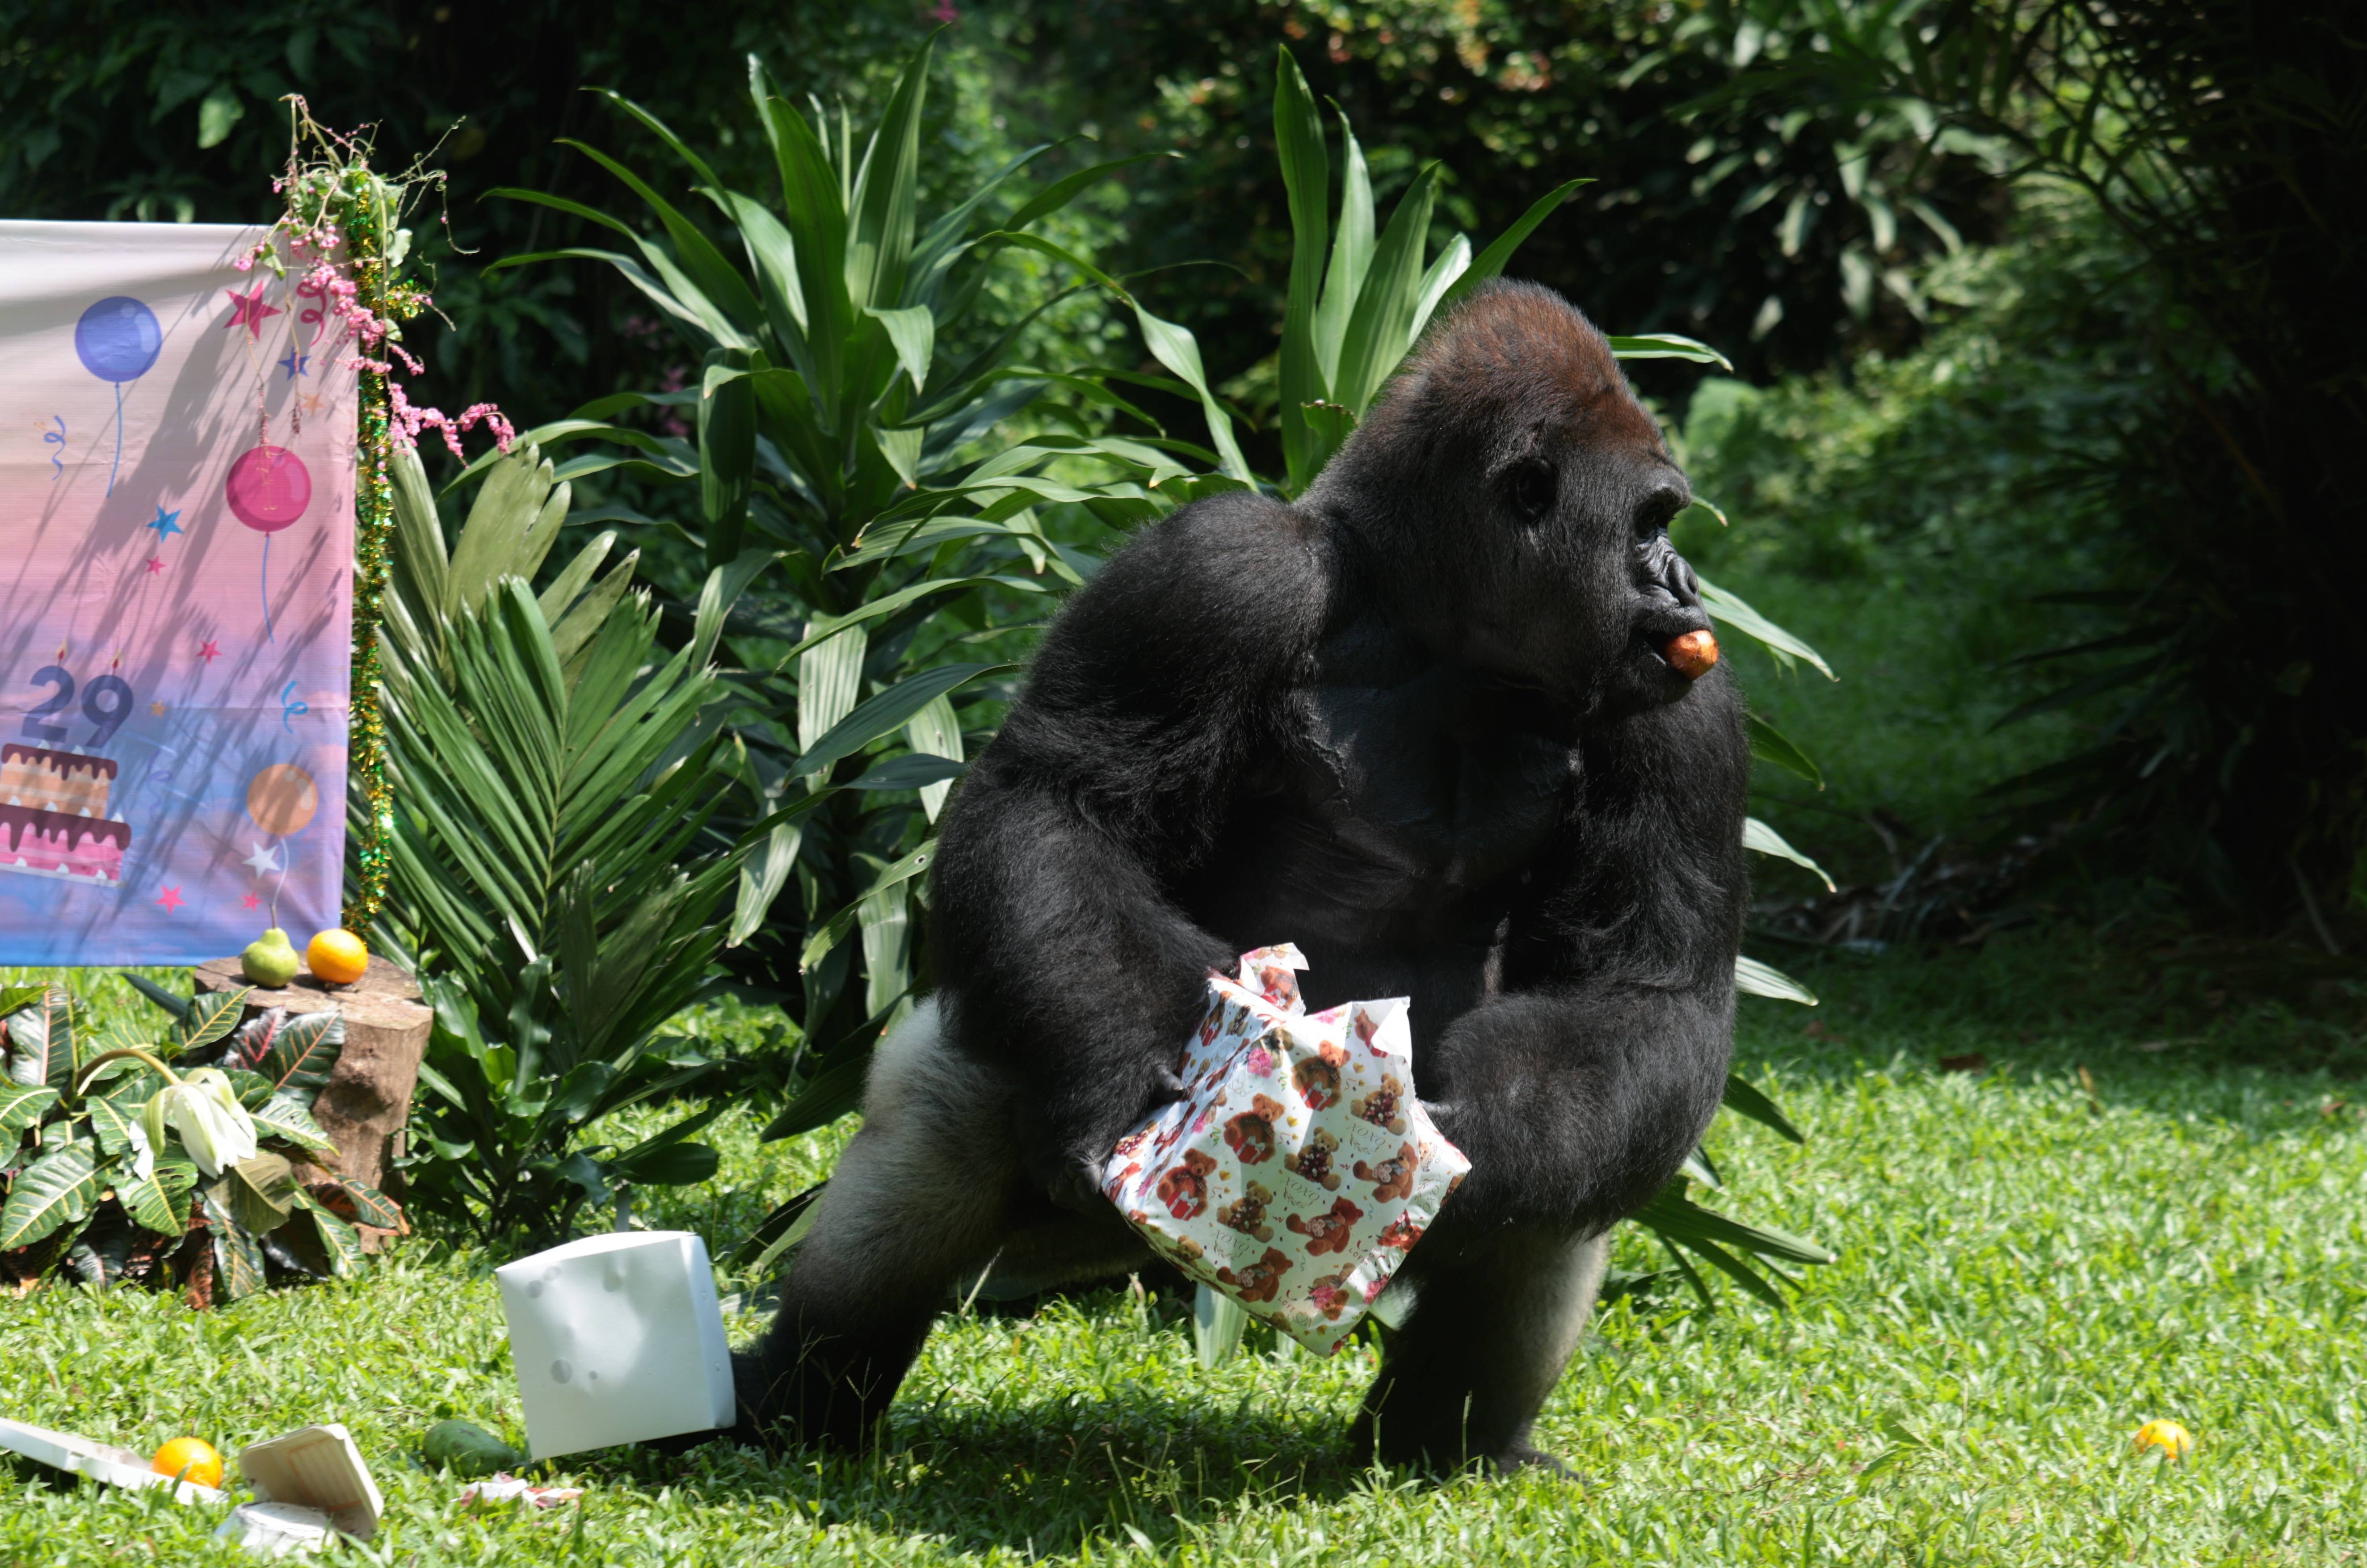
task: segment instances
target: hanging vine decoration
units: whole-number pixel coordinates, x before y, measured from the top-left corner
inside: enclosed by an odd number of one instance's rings
[[[396,360],[414,377],[425,369],[402,345],[402,325],[432,306],[432,296],[405,271],[413,237],[402,219],[424,195],[443,190],[446,176],[419,165],[392,178],[374,172],[368,133],[344,136],[316,124],[300,95],[289,95],[290,142],[288,163],[274,186],[283,212],[238,266],[243,271],[259,264],[285,280],[290,266],[304,269],[296,291],[318,303],[323,348],[347,348],[340,367],[357,369],[358,379],[357,516],[352,587],[352,653],[348,760],[348,847],[342,923],[354,932],[368,933],[384,898],[394,825],[379,686],[379,624],[388,583],[394,522],[390,460],[394,443],[413,445],[422,428],[435,427],[457,457],[459,433],[482,422],[507,452],[515,433],[494,405],[476,404],[456,419],[411,403],[394,372]]]

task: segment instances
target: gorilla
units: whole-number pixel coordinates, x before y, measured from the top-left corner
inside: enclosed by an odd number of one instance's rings
[[[1060,611],[1000,733],[975,761],[943,822],[929,937],[937,991],[878,1048],[862,1124],[823,1194],[768,1335],[736,1360],[742,1436],[857,1446],[887,1407],[953,1287],[982,1274],[1042,1289],[1119,1274],[1151,1258],[1097,1184],[1120,1136],[1182,1092],[1173,1069],[1206,1004],[1206,978],[1253,946],[1296,942],[1310,1010],[1358,997],[1410,996],[1415,1093],[1473,1167],[1399,1275],[1413,1297],[1352,1433],[1358,1458],[1426,1467],[1553,1465],[1528,1437],[1592,1309],[1611,1226],[1649,1199],[1695,1146],[1722,1099],[1747,888],[1740,837],[1749,763],[1738,698],[1726,672],[1663,651],[1708,627],[1695,577],[1665,532],[1691,492],[1600,333],[1556,293],[1498,281],[1430,329],[1379,404],[1297,505],[1240,491],[1190,504],[1136,537]]]

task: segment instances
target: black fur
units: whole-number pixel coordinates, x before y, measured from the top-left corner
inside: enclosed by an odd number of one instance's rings
[[[1709,624],[1661,527],[1690,494],[1598,333],[1548,290],[1499,283],[1433,331],[1381,405],[1297,506],[1242,493],[1191,505],[1130,542],[1065,609],[1045,639],[1025,694],[954,798],[934,875],[933,957],[952,1042],[994,1109],[990,1148],[966,1159],[977,1194],[954,1221],[915,1215],[876,1262],[855,1238],[792,1269],[779,1325],[742,1371],[750,1418],[799,1436],[855,1439],[887,1403],[955,1275],[1059,1233],[1124,1249],[1093,1182],[1117,1139],[1172,1095],[1178,1048],[1205,1009],[1205,976],[1251,946],[1292,940],[1308,952],[1310,1008],[1360,996],[1410,995],[1417,1093],[1474,1169],[1406,1265],[1417,1301],[1359,1420],[1359,1444],[1390,1460],[1536,1462],[1527,1431],[1570,1350],[1600,1273],[1600,1234],[1647,1199],[1692,1150],[1719,1103],[1730,1046],[1734,962],[1747,894],[1739,837],[1748,764],[1738,700],[1722,666],[1689,685],[1657,653],[1670,636]],[[871,1114],[914,1114],[873,1084]]]

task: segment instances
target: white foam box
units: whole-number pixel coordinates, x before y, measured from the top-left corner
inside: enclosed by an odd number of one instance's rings
[[[533,1459],[539,1459],[730,1426],[737,1413],[728,1345],[707,1250],[698,1235],[679,1232],[627,1232],[584,1237],[496,1269]]]
[[[216,1503],[223,1500],[223,1494],[216,1489],[161,1473],[152,1469],[149,1458],[136,1452],[8,1419],[0,1419],[0,1446],[64,1471],[84,1475],[116,1486],[136,1489],[171,1486],[176,1501]]]
[[[364,1541],[374,1536],[383,1511],[382,1498],[348,1431],[339,1423],[312,1426],[241,1449],[239,1465],[260,1500],[238,1506],[215,1534],[236,1540],[253,1554],[269,1558],[322,1551],[338,1533]]]

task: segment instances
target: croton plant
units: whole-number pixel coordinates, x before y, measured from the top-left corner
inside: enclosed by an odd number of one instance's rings
[[[245,991],[197,998],[163,1036],[121,1018],[99,1022],[62,986],[0,987],[0,1051],[7,1070],[0,1086],[0,1278],[21,1292],[62,1271],[97,1288],[130,1279],[183,1290],[199,1307],[253,1293],[277,1277],[345,1277],[363,1267],[366,1230],[407,1230],[400,1206],[368,1186],[344,1177],[313,1158],[334,1151],[310,1109],[342,1054],[345,1026],[334,1011],[294,1015],[275,1007],[239,1026]]]

